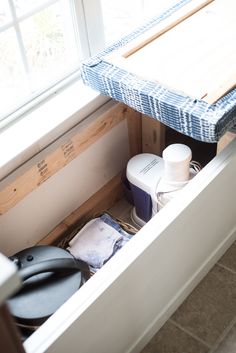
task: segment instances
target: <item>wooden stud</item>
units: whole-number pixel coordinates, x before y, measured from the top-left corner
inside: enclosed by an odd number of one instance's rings
[[[161,156],[163,150],[165,146],[165,127],[162,123],[155,119],[145,115],[143,115],[142,118],[142,148],[143,152],[148,153],[152,153]]]
[[[129,115],[127,118],[128,129],[129,141],[130,153],[130,157],[134,156],[142,152],[142,114],[137,112],[134,109]]]
[[[222,137],[217,144],[217,154],[219,154],[231,141],[235,139],[236,135],[235,133],[227,132],[222,136]]]
[[[69,163],[81,153],[99,139],[111,129],[129,116],[133,114],[133,110],[125,105],[120,103],[118,104],[110,103],[106,105],[109,109],[102,108],[102,114],[95,114],[78,125],[65,135],[58,141],[53,144],[40,153],[29,162],[25,164],[7,178],[0,183],[0,214],[3,214],[13,207],[31,192]]]
[[[61,240],[64,236],[67,230],[68,232],[68,227],[63,221],[55,227],[51,232],[47,234],[44,238],[39,241],[37,245],[57,245],[60,239]]]

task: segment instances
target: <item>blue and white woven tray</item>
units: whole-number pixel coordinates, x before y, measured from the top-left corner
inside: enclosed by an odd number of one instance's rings
[[[221,98],[215,104],[210,104],[200,99],[194,99],[184,94],[168,89],[153,81],[143,79],[133,74],[110,63],[106,59],[107,55],[121,48],[131,41],[144,33],[172,14],[181,7],[190,2],[192,0],[180,0],[176,5],[165,12],[161,15],[150,20],[144,25],[110,46],[100,53],[83,63],[81,69],[83,82],[98,91],[102,94],[124,103],[138,111],[154,118],[160,121],[164,124],[179,132],[198,140],[213,143],[217,142],[226,131],[236,131],[236,89],[234,89]]]

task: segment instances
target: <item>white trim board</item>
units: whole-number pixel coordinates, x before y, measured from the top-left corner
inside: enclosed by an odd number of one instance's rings
[[[133,353],[138,352],[198,283],[235,239],[236,211],[234,204],[236,189],[235,169],[236,161],[236,141],[233,141],[226,149],[211,161],[184,189],[181,196],[177,197],[166,206],[119,252],[68,301],[34,334],[25,343],[26,353],[65,353],[78,353],[78,346],[81,353]]]

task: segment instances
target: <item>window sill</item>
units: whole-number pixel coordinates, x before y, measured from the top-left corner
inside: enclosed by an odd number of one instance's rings
[[[57,93],[41,105],[25,115],[25,116],[10,127],[1,133],[0,140],[0,149],[2,152],[0,155],[0,181],[18,167],[38,153],[51,143],[93,112],[100,106],[107,102],[110,98],[102,96],[97,92],[86,86],[79,80],[62,91]]]

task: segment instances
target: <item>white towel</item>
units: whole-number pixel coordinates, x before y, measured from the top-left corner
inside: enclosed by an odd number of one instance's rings
[[[101,268],[106,261],[112,256],[114,249],[115,245],[118,241],[122,239],[122,235],[116,230],[114,228],[107,224],[99,218],[95,218],[86,224],[76,235],[69,243],[68,251],[76,258],[84,261],[88,264],[94,268]]]

